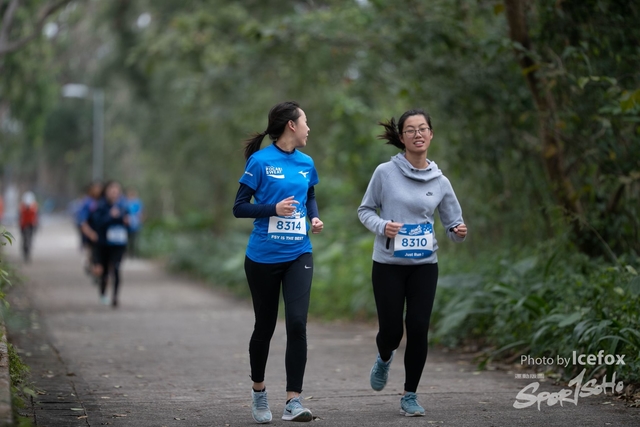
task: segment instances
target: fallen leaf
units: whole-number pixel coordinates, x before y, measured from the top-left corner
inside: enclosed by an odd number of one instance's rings
[[[78,416],[77,419],[85,419],[89,417],[86,415],[81,415],[83,416]]]
[[[84,408],[70,408],[70,410],[75,411],[84,411]]]

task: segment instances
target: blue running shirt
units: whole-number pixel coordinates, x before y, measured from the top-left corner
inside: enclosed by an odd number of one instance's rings
[[[308,234],[309,225],[306,216],[307,193],[310,187],[314,186],[319,182],[318,175],[311,157],[297,150],[292,153],[286,153],[273,144],[254,153],[247,161],[245,171],[239,182],[248,186],[255,190],[254,199],[256,204],[275,204],[290,196],[294,196],[296,211],[290,216],[278,216],[258,218],[254,219],[254,228],[248,243],[246,254],[251,260],[261,263],[276,263],[292,261],[304,253],[311,252],[312,247]]]

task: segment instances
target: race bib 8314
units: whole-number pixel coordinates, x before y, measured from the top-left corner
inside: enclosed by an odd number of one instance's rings
[[[274,216],[269,218],[268,235],[269,238],[277,241],[286,242],[294,242],[303,240],[307,233],[306,224],[306,218],[289,218]]]

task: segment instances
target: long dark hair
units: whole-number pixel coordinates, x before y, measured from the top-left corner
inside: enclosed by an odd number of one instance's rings
[[[406,119],[412,116],[419,115],[424,116],[428,124],[429,128],[433,129],[430,115],[422,109],[412,109],[403,113],[396,124],[393,116],[388,122],[379,122],[379,125],[384,126],[384,132],[376,137],[379,139],[387,141],[386,143],[397,147],[403,150],[406,149],[400,138]]]
[[[278,139],[283,134],[287,124],[290,120],[295,122],[300,116],[300,107],[298,103],[294,101],[286,101],[278,104],[272,107],[268,115],[268,124],[267,128],[264,132],[255,134],[245,141],[245,149],[244,151],[245,159],[247,159],[254,153],[259,150],[262,142],[265,136],[269,135],[270,139],[274,141]]]

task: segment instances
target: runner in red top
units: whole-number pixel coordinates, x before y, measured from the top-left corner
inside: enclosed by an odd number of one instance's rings
[[[22,237],[22,243],[23,255],[25,262],[29,262],[30,260],[33,236],[38,224],[38,207],[35,196],[32,192],[29,191],[24,194],[19,209],[19,220]]]

